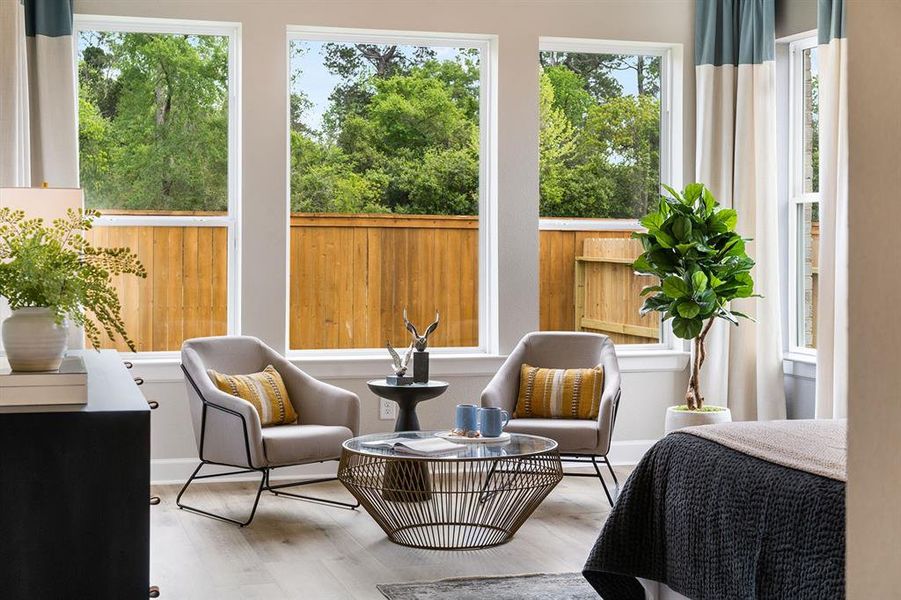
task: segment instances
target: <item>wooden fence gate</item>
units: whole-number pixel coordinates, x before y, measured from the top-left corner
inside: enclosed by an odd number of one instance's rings
[[[642,252],[640,241],[629,239],[588,238],[583,240],[582,254],[575,257],[575,322],[577,331],[600,332],[611,336],[615,343],[653,343],[660,339],[659,316],[655,313],[643,317],[638,313],[644,299],[639,295],[642,288],[655,282],[653,277],[636,275],[630,265]]]

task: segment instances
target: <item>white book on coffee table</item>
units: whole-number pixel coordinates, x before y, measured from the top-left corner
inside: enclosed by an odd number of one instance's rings
[[[454,453],[466,447],[440,438],[434,437],[432,438],[415,439],[405,438],[395,438],[384,440],[365,442],[362,445],[366,447],[375,448],[390,448],[399,453],[421,456],[431,456]]]

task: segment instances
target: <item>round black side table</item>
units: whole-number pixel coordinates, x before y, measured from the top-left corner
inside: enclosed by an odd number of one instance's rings
[[[425,383],[415,383],[407,385],[391,385],[384,379],[368,380],[367,385],[373,393],[382,398],[396,402],[399,408],[394,431],[419,431],[420,427],[416,411],[416,404],[437,397],[445,392],[449,384],[443,381],[431,380]]]

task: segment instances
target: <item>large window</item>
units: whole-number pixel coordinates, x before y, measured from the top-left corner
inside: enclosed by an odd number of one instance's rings
[[[294,31],[289,42],[290,72],[290,249],[289,348],[294,350],[372,348],[410,343],[400,316],[406,306],[410,320],[422,329],[440,312],[441,323],[429,344],[433,347],[477,348],[483,341],[485,292],[479,255],[484,236],[485,185],[487,42],[430,37],[378,36]]]
[[[89,235],[98,245],[131,247],[148,270],[147,280],[123,277],[118,288],[127,329],[142,352],[179,350],[185,338],[228,333],[236,313],[232,304],[236,213],[234,120],[236,97],[234,91],[236,34],[233,28],[158,21],[77,19],[77,50],[80,177],[87,207],[99,209],[102,215]],[[107,341],[110,347],[125,348]]]
[[[634,276],[629,263],[641,253],[641,245],[629,237],[638,227],[637,220],[658,203],[661,181],[672,183],[670,112],[668,107],[670,50],[664,47],[639,47],[561,40],[543,40],[540,53],[540,325],[543,330],[593,331],[608,334],[619,344],[658,344],[663,336],[658,315],[639,316],[640,291],[649,278]]]
[[[818,292],[819,200],[818,79],[817,49],[815,37],[793,42],[790,46],[790,125],[789,146],[790,166],[789,170],[790,292],[790,335],[792,350],[796,352],[813,352],[816,347],[816,335]]]

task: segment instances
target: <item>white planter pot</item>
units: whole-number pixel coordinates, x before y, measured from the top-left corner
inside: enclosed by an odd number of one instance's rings
[[[720,410],[714,411],[696,411],[676,410],[676,407],[669,407],[666,412],[665,429],[665,434],[684,427],[700,425],[705,425],[732,421],[730,409],[724,407]]]
[[[2,324],[2,341],[11,369],[18,371],[50,371],[58,369],[66,351],[68,330],[66,323],[57,325],[49,308],[23,308],[14,311]]]

